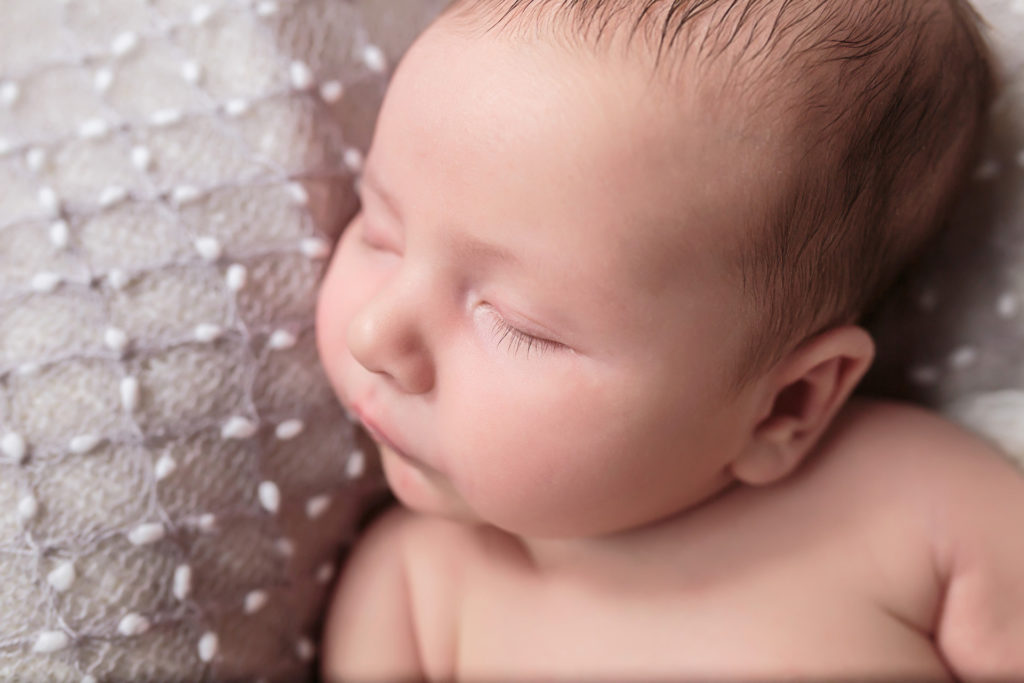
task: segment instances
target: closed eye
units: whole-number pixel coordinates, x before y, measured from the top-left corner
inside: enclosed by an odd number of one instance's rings
[[[492,330],[497,338],[499,349],[503,341],[508,340],[508,351],[515,357],[525,346],[525,353],[528,358],[531,348],[543,352],[557,350],[567,347],[557,342],[532,335],[513,326],[496,314]]]

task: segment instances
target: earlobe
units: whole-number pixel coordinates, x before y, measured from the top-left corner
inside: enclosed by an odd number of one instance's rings
[[[735,479],[749,486],[764,486],[782,479],[790,473],[799,462],[793,457],[796,452],[792,449],[779,448],[772,441],[762,440],[755,442],[731,464],[731,473]]]
[[[747,448],[731,465],[732,474],[740,481],[752,485],[765,485],[788,476],[806,457],[870,366],[874,358],[874,344],[869,334],[858,326],[848,325],[827,331],[806,342],[778,365],[770,389],[765,414],[755,427]]]

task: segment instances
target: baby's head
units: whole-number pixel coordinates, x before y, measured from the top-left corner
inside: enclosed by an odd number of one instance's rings
[[[809,451],[873,360],[871,337],[853,324],[939,224],[971,164],[991,86],[985,52],[968,8],[954,0],[460,0],[409,50],[388,91],[361,185],[363,210],[345,232],[322,288],[317,331],[324,365],[342,401],[360,415],[382,447],[384,469],[396,496],[415,509],[483,521],[529,536],[592,535],[642,524],[696,505],[736,481],[763,485],[788,475]]]

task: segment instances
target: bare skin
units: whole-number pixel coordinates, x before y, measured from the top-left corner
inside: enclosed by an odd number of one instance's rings
[[[803,469],[777,485],[763,488],[736,487],[684,514],[631,532],[601,539],[582,561],[551,570],[538,563],[523,540],[487,525],[469,525],[394,508],[372,527],[366,545],[379,547],[382,555],[370,551],[352,563],[371,562],[378,580],[339,591],[325,641],[327,675],[337,663],[346,671],[359,656],[349,650],[347,629],[368,629],[365,617],[344,618],[357,602],[378,600],[366,590],[387,591],[378,563],[399,565],[408,594],[397,613],[407,620],[392,625],[393,640],[379,647],[395,657],[404,632],[410,640],[406,661],[393,657],[382,678],[400,674],[433,680],[759,679],[802,678],[917,680],[1008,678],[1018,672],[1021,598],[1020,581],[990,562],[1024,568],[1024,544],[1012,541],[1024,512],[1024,482],[1012,466],[976,438],[924,411],[898,404],[859,400],[850,403]],[[1000,603],[1013,605],[1014,620],[1000,624]]]
[[[731,246],[749,240],[780,168],[791,163],[783,119],[768,117],[744,139],[688,83],[671,92],[650,79],[647,64],[531,39],[515,40],[469,31],[443,17],[413,45],[388,89],[360,187],[363,209],[344,232],[321,289],[316,322],[320,360],[341,402],[360,419],[378,443],[387,484],[406,508],[387,514],[359,542],[342,574],[324,635],[323,672],[329,680],[463,679],[828,678],[1024,679],[1024,543],[1018,529],[1024,517],[1024,479],[986,445],[935,416],[894,403],[846,402],[875,356],[871,336],[854,324],[839,325],[801,342],[739,389],[729,388],[755,330],[748,297],[730,264]]]

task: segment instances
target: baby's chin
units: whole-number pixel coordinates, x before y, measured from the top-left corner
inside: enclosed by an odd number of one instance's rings
[[[443,475],[414,461],[383,444],[375,442],[378,448],[385,477],[392,492],[403,505],[413,511],[465,523],[476,524],[482,521],[453,489]]]

